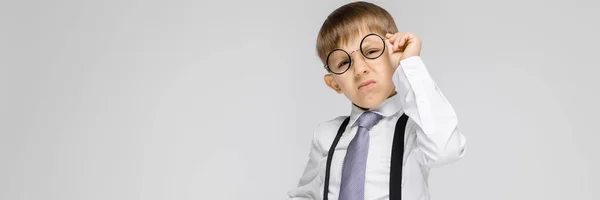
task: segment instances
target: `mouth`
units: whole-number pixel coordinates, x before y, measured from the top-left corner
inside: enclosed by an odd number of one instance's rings
[[[360,90],[368,89],[374,86],[377,82],[374,80],[368,80],[366,81],[361,83],[358,88]]]

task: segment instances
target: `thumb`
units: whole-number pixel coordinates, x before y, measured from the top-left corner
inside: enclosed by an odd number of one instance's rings
[[[385,39],[386,50],[388,50],[388,54],[391,55],[394,53],[393,50],[393,45],[390,41],[389,39]]]
[[[392,47],[393,47],[393,44],[389,41],[391,40],[386,39],[385,41],[386,45],[386,50],[388,50],[388,54],[390,59],[390,63],[391,63],[393,68],[395,69],[399,66],[400,62],[399,62],[403,54],[403,52],[399,51],[394,51]]]

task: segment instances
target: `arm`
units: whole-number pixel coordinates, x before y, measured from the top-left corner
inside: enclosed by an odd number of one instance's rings
[[[308,163],[306,165],[303,173],[298,183],[297,187],[293,189],[288,192],[288,199],[297,200],[320,200],[321,198],[321,180],[319,177],[320,166],[320,162],[326,157],[326,155],[318,143],[316,139],[316,131],[314,132],[311,144]]]
[[[422,164],[432,167],[444,165],[458,160],[464,156],[466,145],[466,139],[457,128],[457,117],[453,108],[430,76],[420,56],[412,56],[400,61],[400,66],[396,69],[393,80],[399,94],[405,96],[402,103],[404,112],[417,124],[416,133],[417,148],[422,154],[422,158],[419,158]]]

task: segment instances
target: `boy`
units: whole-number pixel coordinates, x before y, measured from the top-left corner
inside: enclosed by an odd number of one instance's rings
[[[314,199],[367,200],[384,199],[425,200],[429,199],[427,181],[430,168],[444,165],[456,161],[464,156],[466,143],[466,139],[457,128],[457,118],[455,112],[430,76],[420,57],[421,40],[412,33],[398,32],[394,20],[386,10],[372,3],[354,2],[343,6],[332,12],[323,24],[317,38],[317,52],[328,73],[324,76],[325,84],[339,94],[344,94],[352,103],[350,116],[342,116],[320,124],[314,133],[308,162],[296,188],[288,192],[288,199]]]

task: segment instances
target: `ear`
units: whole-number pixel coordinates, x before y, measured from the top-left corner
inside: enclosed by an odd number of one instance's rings
[[[339,94],[343,93],[342,92],[341,88],[340,88],[332,74],[327,74],[325,75],[324,76],[324,81],[326,85],[335,91]]]

